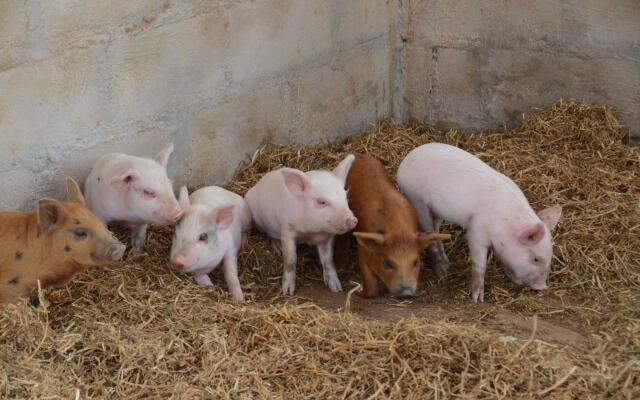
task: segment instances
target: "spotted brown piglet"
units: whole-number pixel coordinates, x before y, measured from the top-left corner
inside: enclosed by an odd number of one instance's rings
[[[355,159],[348,174],[347,183],[349,206],[359,221],[353,233],[357,240],[358,262],[362,279],[363,297],[376,297],[380,291],[379,285],[380,281],[393,296],[403,297],[415,295],[421,268],[421,255],[424,248],[432,241],[448,239],[450,235],[433,233],[422,233],[418,231],[418,224],[415,211],[409,202],[396,188],[380,161],[368,154],[358,154]],[[348,235],[343,235],[336,240],[336,254],[340,264],[345,264],[348,257]]]
[[[68,202],[62,202],[46,198],[40,199],[35,212],[0,212],[0,303],[13,303],[24,297],[33,296],[37,290],[39,281],[42,288],[64,285],[78,272],[84,268],[100,265],[120,260],[124,254],[125,246],[115,239],[98,218],[86,207],[84,198],[76,182],[70,178],[66,179]]]

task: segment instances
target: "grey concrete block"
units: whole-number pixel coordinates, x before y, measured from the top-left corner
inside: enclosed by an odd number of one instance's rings
[[[322,140],[333,140],[368,129],[372,123],[388,114],[390,107],[390,54],[387,48],[365,51],[357,57],[341,61],[335,64],[321,67],[303,73],[297,85],[297,113],[299,124],[295,141],[303,144],[316,143]]]
[[[207,185],[220,185],[233,176],[240,163],[248,161],[255,150],[260,146],[268,142],[279,143],[289,143],[291,134],[290,87],[286,84],[266,84],[254,86],[246,92],[215,106],[205,104],[188,116],[185,141],[182,143],[187,146],[186,156],[188,161],[187,177],[190,185],[196,187]]]
[[[230,61],[232,78],[237,82],[251,82],[257,78],[271,75],[298,67],[308,61],[322,57],[328,57],[331,50],[331,25],[328,1],[284,0],[264,0],[259,2],[245,2],[237,4],[229,10],[230,37]]]

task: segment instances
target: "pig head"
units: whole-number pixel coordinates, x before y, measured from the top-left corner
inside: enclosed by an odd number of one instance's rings
[[[116,196],[121,196],[123,203],[132,219],[147,223],[160,224],[172,224],[180,217],[181,211],[173,190],[172,183],[168,178],[166,169],[169,158],[175,147],[171,144],[165,148],[153,159],[138,158],[109,178],[112,189],[116,191]]]
[[[320,232],[334,234],[343,234],[353,229],[356,225],[357,221],[348,205],[346,191],[344,187],[348,165],[340,164],[333,173],[326,171],[310,171],[305,173],[296,169],[283,168],[282,173],[285,185],[294,200],[292,213],[301,217],[297,223],[302,232]]]
[[[0,302],[14,302],[35,292],[39,281],[42,288],[65,284],[82,268],[100,265],[120,260],[126,247],[118,242],[99,219],[86,207],[84,198],[76,182],[70,178],[66,178],[68,201],[64,203],[51,199],[40,199],[36,212],[0,212]]]
[[[377,279],[381,281],[390,293],[398,297],[414,296],[416,292],[421,268],[421,256],[423,249],[435,240],[445,240],[449,238],[449,234],[429,233],[411,233],[402,235],[358,232],[354,232],[358,245],[358,260],[363,278],[363,297],[375,297],[378,293]]]

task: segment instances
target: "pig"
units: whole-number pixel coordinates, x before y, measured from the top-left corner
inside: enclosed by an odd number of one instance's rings
[[[546,289],[552,256],[552,241],[551,232],[559,221],[562,209],[557,205],[535,213],[519,187],[509,178],[493,169],[472,154],[453,146],[437,143],[430,143],[413,149],[400,164],[397,175],[398,185],[416,209],[422,229],[432,229],[437,231],[443,219],[459,225],[465,229],[472,263],[471,295],[474,302],[484,302],[484,279],[488,250],[492,247],[503,265],[506,275],[519,286],[525,284],[536,291]],[[446,260],[446,255],[442,254],[440,258]],[[434,250],[441,252],[441,248]]]
[[[189,195],[186,187],[182,187],[179,197],[179,203],[184,214],[176,225],[170,256],[170,263],[177,271],[191,273],[197,284],[204,286],[213,286],[208,274],[223,261],[225,279],[229,290],[233,299],[242,302],[244,298],[239,282],[237,268],[237,255],[244,241],[246,233],[252,226],[251,211],[243,198],[237,194],[215,186],[202,188]]]
[[[368,154],[357,154],[348,174],[346,184],[349,206],[358,221],[353,234],[357,241],[358,264],[360,269],[362,281],[362,296],[366,298],[378,296],[380,280],[389,292],[398,297],[415,296],[421,267],[421,255],[424,248],[432,241],[448,239],[449,235],[433,233],[422,233],[418,231],[418,224],[415,210],[405,196],[397,190],[394,183],[379,160]],[[343,235],[336,239],[336,254],[348,255],[349,236]],[[340,246],[346,247],[347,252],[338,250]]]
[[[33,302],[37,301],[38,280],[41,288],[63,285],[70,281],[75,274],[85,268],[98,266],[120,260],[124,254],[125,246],[119,243],[96,216],[86,207],[84,198],[76,182],[71,177],[66,179],[68,201],[63,203],[53,199],[43,198],[38,201],[36,211],[30,212],[0,212],[0,303],[15,303],[21,298],[32,296]]]
[[[346,192],[344,188],[347,175],[354,159],[354,155],[348,155],[332,172],[320,170],[305,172],[290,168],[282,168],[268,173],[252,188],[248,191],[245,197],[251,211],[255,225],[280,246],[284,260],[283,295],[293,295],[295,291],[296,277],[296,244],[303,243],[317,246],[325,283],[334,293],[343,290],[336,272],[333,256],[335,235],[348,232],[356,226],[357,220],[348,206]]]
[[[174,148],[173,144],[169,144],[152,159],[132,156],[120,153],[113,153],[102,156],[96,163],[85,181],[85,194],[88,206],[105,224],[119,223],[128,227],[131,232],[131,242],[134,254],[141,254],[145,242],[148,224],[157,224],[161,225],[172,224],[179,219],[182,213],[166,171],[169,158]]]

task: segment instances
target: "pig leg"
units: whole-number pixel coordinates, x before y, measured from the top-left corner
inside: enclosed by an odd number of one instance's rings
[[[479,238],[474,237],[473,232],[471,232],[467,235],[469,246],[470,255],[472,262],[472,274],[471,291],[473,302],[484,302],[484,280],[487,262],[488,246],[483,243]]]
[[[238,277],[237,264],[237,253],[230,253],[225,256],[223,262],[224,272],[224,276],[229,290],[233,299],[240,302],[244,301],[244,297],[240,285]]]
[[[296,277],[296,270],[297,258],[295,237],[290,232],[283,232],[281,242],[281,247],[284,261],[283,284],[283,295],[293,295],[295,291]]]
[[[142,250],[145,244],[146,236],[148,225],[144,224],[145,225],[140,225],[130,226],[133,254],[142,254],[143,252]]]
[[[348,233],[343,235],[338,235],[335,239],[334,252],[334,256],[335,264],[339,267],[344,269],[348,267],[349,261],[349,252],[350,238]]]
[[[378,280],[368,266],[368,258],[366,252],[358,245],[358,262],[361,274],[363,287],[362,296],[366,298],[371,298],[377,296],[379,292]]]
[[[443,241],[439,240],[434,242],[433,246],[435,247],[434,258],[434,270],[439,279],[446,276],[450,263],[446,254]],[[442,221],[441,219],[434,218],[433,220],[434,232],[439,232]]]
[[[273,251],[278,255],[281,256],[283,256],[283,252],[282,247],[280,240],[275,239],[271,239],[271,243]]]
[[[194,275],[194,277],[193,277],[196,283],[201,286],[213,286],[213,284],[207,273],[200,273],[202,274]]]
[[[323,270],[323,276],[325,284],[334,292],[338,292],[342,291],[341,284],[337,275],[333,258],[334,242],[335,236],[331,236],[326,242],[318,245],[318,251]]]
[[[433,270],[438,278],[442,278],[446,275],[449,265],[450,264],[445,252],[443,242],[441,241],[433,241],[428,248],[428,258]],[[431,212],[425,204],[417,213],[418,217],[419,223],[423,231],[428,232],[438,232],[442,220],[434,218]]]

